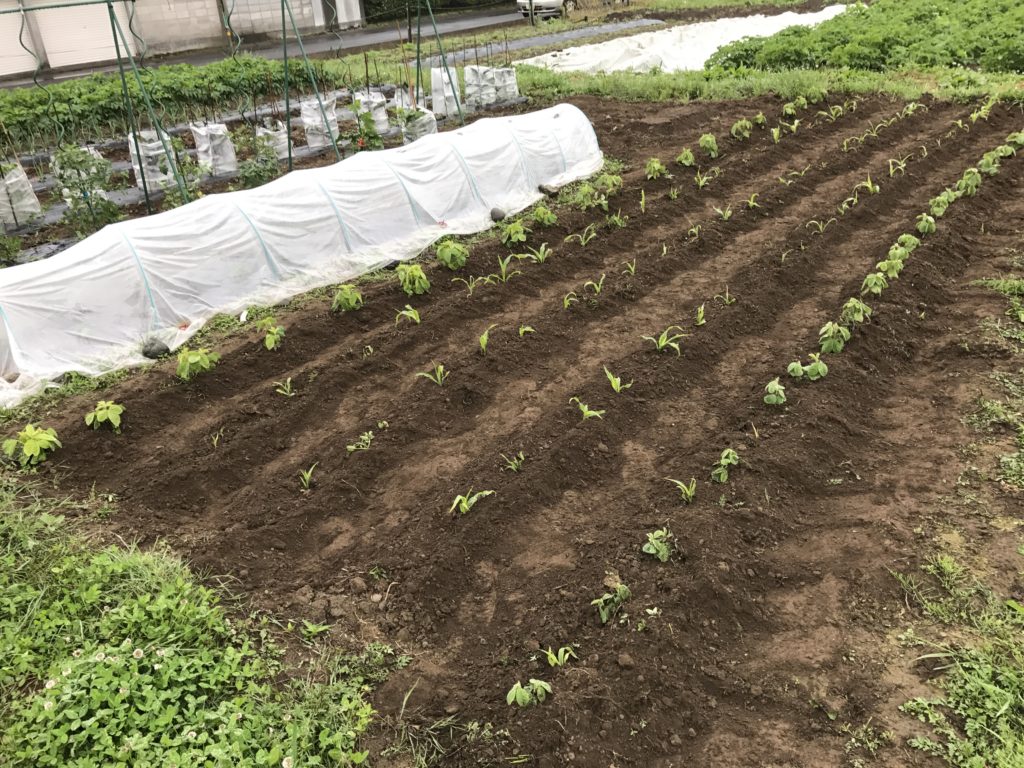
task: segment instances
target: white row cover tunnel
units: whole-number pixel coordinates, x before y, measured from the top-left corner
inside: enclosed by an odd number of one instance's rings
[[[604,162],[592,126],[580,109],[565,104],[525,115],[484,119],[457,130],[428,136],[412,144],[384,151],[360,153],[327,167],[292,172],[257,189],[212,195],[168,212],[111,225],[51,259],[0,270],[0,405],[11,406],[67,371],[92,375],[143,362],[141,343],[155,336],[175,349],[215,314],[238,311],[251,304],[270,304],[318,286],[348,280],[396,260],[412,258],[443,235],[476,233],[491,226],[490,209],[518,212],[540,198],[539,184],[558,186],[594,173]]]

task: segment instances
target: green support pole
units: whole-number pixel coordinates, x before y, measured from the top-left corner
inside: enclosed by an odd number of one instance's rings
[[[290,173],[293,169],[293,157],[290,124],[290,105],[288,51],[287,46],[286,0],[281,0],[282,37],[284,76],[285,120],[285,125],[287,138],[288,160],[288,169]]]
[[[138,130],[128,89],[115,23],[114,13],[112,4],[108,2],[108,10],[111,20],[111,24],[117,57],[124,101],[128,118],[130,131],[139,165],[139,176],[141,181],[148,215],[153,211],[141,155],[138,136]]]
[[[417,1],[417,31],[416,54],[416,105],[419,109],[421,102],[421,84],[422,80],[421,71],[421,4]]]
[[[452,78],[443,46],[433,13],[430,0],[424,0],[426,5],[437,42],[443,67],[453,88],[453,93],[456,103],[457,109],[461,124],[464,126],[465,122],[459,96],[458,81]],[[442,98],[444,98],[444,93],[442,87]]]
[[[341,154],[338,148],[335,136],[328,123],[326,112],[315,77],[306,54],[303,43],[292,12],[288,0],[282,0],[283,5],[287,8],[288,13],[297,42],[304,61],[305,68],[318,103],[324,125],[329,135],[336,159],[341,160]]]

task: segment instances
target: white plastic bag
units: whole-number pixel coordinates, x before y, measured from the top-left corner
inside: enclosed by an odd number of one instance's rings
[[[381,93],[361,91],[354,94],[354,101],[358,102],[357,115],[369,112],[372,117],[375,129],[380,134],[386,134],[390,127],[386,109],[387,100]]]
[[[257,137],[267,137],[269,145],[273,148],[278,159],[284,159],[288,157],[288,138],[287,131],[283,124],[278,121],[271,127],[256,127],[256,133]]]
[[[26,223],[34,216],[40,214],[41,208],[31,183],[19,162],[9,163],[0,160],[0,221],[5,229],[14,229]]]
[[[402,124],[402,128],[403,144],[409,144],[424,136],[437,133],[437,123],[436,119],[432,113],[424,109],[417,109],[412,113],[417,116],[408,115]]]
[[[209,169],[209,173],[216,175],[232,174],[238,171],[238,164],[234,148],[226,124],[213,123],[205,125],[190,124],[190,129],[194,138],[196,147],[199,164]]]
[[[61,197],[66,203],[70,203],[72,198],[78,196],[79,192],[73,192],[66,187],[61,187]],[[60,180],[60,168],[59,161],[55,155],[51,155],[51,165],[54,178]],[[102,156],[96,148],[92,146],[83,146],[79,148],[96,159],[103,160]],[[110,199],[107,193],[102,187],[97,186],[87,193],[105,199]],[[84,186],[80,182],[79,187]]]
[[[467,65],[464,69],[465,101],[467,105],[478,108],[487,106],[494,103],[498,99],[495,85],[494,68],[476,65]]]
[[[495,68],[493,72],[496,94],[496,101],[499,103],[509,102],[519,98],[520,93],[518,87],[515,68]]]
[[[134,136],[130,133],[127,138],[130,156],[137,186],[143,189],[143,180],[140,171],[144,172],[146,186],[150,191],[174,182],[173,163],[173,153],[169,159],[164,148],[164,142],[169,150],[171,146],[170,137],[162,131],[160,137],[155,130],[143,130],[138,132],[138,153]]]
[[[454,116],[458,114],[458,74],[456,70],[454,76],[455,80],[454,86],[446,70],[442,68],[431,68],[431,103],[433,113],[438,116]]]
[[[319,148],[332,145],[332,137],[336,141],[339,135],[339,131],[336,110],[336,98],[322,98],[322,102],[315,99],[301,102],[301,119],[305,132],[307,144],[310,148]],[[321,112],[321,102],[324,108]]]

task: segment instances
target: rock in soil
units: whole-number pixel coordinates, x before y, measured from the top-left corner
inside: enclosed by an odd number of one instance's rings
[[[168,345],[158,339],[150,338],[145,340],[142,347],[142,355],[149,359],[158,359],[170,353],[170,349]]]
[[[506,217],[506,213],[501,209],[496,207],[491,209],[490,214],[492,221],[496,222],[500,222]]]

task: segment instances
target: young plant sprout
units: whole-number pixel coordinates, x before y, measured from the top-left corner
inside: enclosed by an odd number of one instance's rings
[[[358,440],[351,444],[346,445],[347,452],[350,454],[359,451],[367,451],[370,447],[375,434],[371,431],[366,432],[361,434]]]
[[[620,394],[625,390],[631,388],[633,384],[633,379],[629,383],[623,384],[621,378],[615,375],[604,365],[604,371],[609,382],[613,390],[616,394]]]
[[[736,297],[730,295],[728,285],[726,285],[725,290],[723,294],[716,295],[714,298],[719,301],[725,306],[729,306],[733,304],[737,301]]]
[[[510,247],[515,244],[525,242],[527,234],[531,231],[523,225],[522,221],[518,220],[501,225],[499,236],[500,241],[505,245]]]
[[[597,608],[602,625],[607,624],[619,611],[624,603],[631,598],[631,593],[627,585],[620,582],[614,587],[614,591],[610,593],[605,593],[600,597],[590,602]]]
[[[113,401],[100,400],[92,411],[85,414],[84,419],[86,425],[90,426],[94,429],[98,429],[104,424],[109,424],[115,433],[120,433],[120,429],[122,417],[125,407]]]
[[[932,234],[936,231],[936,225],[935,218],[926,213],[918,214],[916,228],[921,236]]]
[[[667,170],[661,161],[657,158],[652,157],[647,162],[645,166],[645,175],[648,180],[654,180],[668,175]]]
[[[437,245],[436,252],[437,259],[445,266],[452,271],[458,270],[464,266],[469,256],[469,251],[467,247],[451,239],[444,239]]]
[[[397,266],[396,271],[402,290],[409,296],[426,294],[431,287],[430,283],[421,266],[414,264],[406,264],[404,263]]]
[[[827,374],[829,369],[826,363],[820,359],[820,354],[816,353],[811,353],[809,357],[811,361],[808,365],[802,365],[799,361],[795,361],[789,364],[787,368],[787,372],[791,377],[799,379],[805,377],[811,381],[816,381],[824,378]]]
[[[692,151],[688,148],[684,148],[676,158],[675,162],[680,165],[686,167],[692,167],[695,162],[695,157]]]
[[[784,404],[787,399],[785,393],[785,388],[780,382],[779,377],[776,377],[765,386],[765,394],[763,399],[766,404],[779,405]]]
[[[679,340],[689,335],[684,333],[680,326],[673,325],[663,330],[657,338],[649,336],[642,336],[643,339],[652,342],[658,352],[664,352],[670,349],[676,351],[677,355],[681,355]],[[679,331],[679,333],[674,333],[674,331]]]
[[[920,244],[920,239],[910,234],[903,233],[897,239],[897,245],[905,249],[908,255],[914,251]]]
[[[694,240],[699,239],[702,232],[702,228],[700,224],[695,224],[688,229],[687,233],[690,238]]]
[[[541,226],[552,226],[557,223],[558,218],[557,215],[544,205],[539,205],[534,208],[532,215],[534,222]]]
[[[760,204],[756,202],[759,193],[754,193],[747,199],[746,204],[748,209],[761,208]]]
[[[264,345],[267,350],[274,350],[279,346],[285,334],[284,326],[276,325],[274,316],[270,316],[262,319],[257,323],[257,328],[265,333],[264,341]]]
[[[867,322],[870,318],[872,311],[870,307],[860,300],[856,298],[851,298],[843,305],[840,316],[841,320],[846,324],[861,324]]]
[[[491,276],[476,277],[472,276],[468,280],[463,278],[453,278],[451,282],[462,282],[466,287],[468,296],[471,297],[474,291],[479,285],[486,284],[491,284],[493,281]]]
[[[668,190],[667,195],[669,199],[673,201],[677,199],[679,195],[679,189],[674,186]]]
[[[622,272],[622,274],[630,276],[635,276],[636,272],[636,257],[631,261],[626,261],[622,262],[625,268]]]
[[[819,342],[822,354],[837,354],[841,352],[851,336],[850,330],[846,327],[837,323],[830,321],[823,326],[819,331]]]
[[[584,289],[590,288],[593,292],[595,296],[599,295],[603,289],[604,282],[607,275],[603,273],[597,282],[588,279],[584,285]]]
[[[703,190],[710,182],[711,178],[712,178],[710,174],[703,174],[699,169],[694,176],[695,184],[699,190]]]
[[[507,470],[516,473],[520,471],[525,461],[525,456],[522,450],[510,457],[509,457],[504,454],[501,454],[501,458],[506,463],[502,470]]]
[[[702,303],[696,310],[696,315],[694,325],[699,326],[706,324],[705,313],[705,304]]]
[[[51,453],[62,446],[55,429],[51,428],[41,428],[29,423],[15,437],[4,440],[2,448],[5,455],[10,459],[16,460],[22,469],[33,467],[46,461]]]
[[[781,140],[782,133],[781,126],[777,126],[770,129],[770,133],[772,140],[774,144],[779,144]]]
[[[733,213],[733,212],[730,206],[726,206],[724,209],[716,207],[713,208],[723,221],[729,221]]]
[[[350,284],[346,284],[340,286],[334,295],[330,309],[334,312],[356,311],[362,307],[364,303],[363,297],[360,291],[354,286]]]
[[[450,508],[449,513],[454,516],[456,512],[463,515],[468,513],[481,499],[495,494],[494,490],[487,490],[478,492],[474,494],[471,487],[467,493],[468,494],[456,496]]]
[[[888,286],[888,282],[885,275],[881,272],[876,272],[867,275],[862,284],[861,295],[865,295],[869,294],[876,295],[880,295]]]
[[[570,404],[576,404],[581,413],[583,422],[592,418],[603,419],[603,414],[607,411],[603,410],[591,410],[588,405],[582,402],[579,397],[575,396],[569,399]]]
[[[823,235],[828,226],[836,222],[836,218],[831,218],[823,222],[816,220],[812,220],[805,224],[805,228],[811,229],[814,234]]]
[[[506,695],[506,701],[509,706],[514,704],[522,708],[542,703],[548,695],[552,694],[552,688],[547,682],[531,678],[525,687],[518,680]]]
[[[422,377],[434,383],[438,386],[442,386],[450,374],[450,373],[446,371],[443,364],[435,364],[432,370],[427,372],[419,372],[415,374],[417,378]]]
[[[646,197],[645,190],[641,188],[640,203],[640,209],[642,214],[646,212]]]
[[[504,258],[498,257],[499,273],[488,276],[504,284],[517,275],[522,274],[520,270],[509,270],[509,265],[514,255],[509,255]]]
[[[753,125],[748,119],[740,119],[732,125],[730,132],[733,137],[738,140],[745,140],[750,138]]]
[[[876,270],[890,280],[897,279],[904,266],[903,260],[896,258],[891,258],[876,263]]]
[[[303,493],[307,493],[311,490],[313,483],[313,477],[314,471],[318,464],[318,462],[316,462],[307,469],[299,471],[300,483],[301,489]]]
[[[712,160],[719,156],[719,149],[715,137],[711,134],[703,134],[700,138],[698,143],[701,149],[707,153]]]
[[[628,216],[622,216],[621,209],[615,214],[611,214],[606,217],[606,222],[609,228],[625,228],[628,222]]]
[[[527,334],[535,333],[535,329],[531,326],[522,324],[519,326],[518,333],[521,339]]]
[[[597,236],[596,228],[592,223],[586,227],[582,233],[569,235],[565,239],[565,243],[574,240],[578,241],[581,247],[585,247],[589,242]]]
[[[564,646],[555,651],[549,647],[544,653],[547,661],[550,667],[561,667],[565,665],[571,657],[573,659],[579,659],[572,646]]]
[[[396,312],[395,325],[397,326],[402,319],[404,319],[416,325],[420,324],[421,320],[418,311],[411,306],[407,304],[404,309]]]
[[[495,324],[490,324],[478,338],[479,347],[483,355],[487,355],[487,349],[489,341],[489,334],[491,330],[498,326]]]
[[[548,247],[546,242],[541,244],[538,248],[528,248],[528,253],[516,255],[519,258],[524,258],[528,259],[534,263],[541,264],[545,263],[552,254],[553,253]]]
[[[642,547],[643,552],[651,555],[661,562],[666,562],[670,559],[672,552],[672,546],[671,542],[673,537],[667,527],[646,534],[647,538],[646,542]]]
[[[711,474],[712,479],[716,482],[722,484],[728,481],[729,475],[729,467],[738,465],[740,460],[738,453],[730,448],[726,448],[721,454],[719,459],[713,467]]]
[[[680,493],[680,496],[684,503],[688,505],[692,502],[695,496],[697,485],[694,477],[688,483],[675,479],[666,477],[664,479],[673,484]]]
[[[276,393],[289,398],[297,395],[297,392],[293,390],[292,377],[287,377],[284,382],[276,381],[274,383]]]
[[[205,348],[193,350],[186,346],[178,352],[176,374],[178,378],[187,381],[193,378],[199,373],[211,370],[220,359],[220,355]]]
[[[563,297],[563,309],[568,310],[570,306],[574,303],[578,303],[579,300],[577,294],[573,291],[571,291]]]

